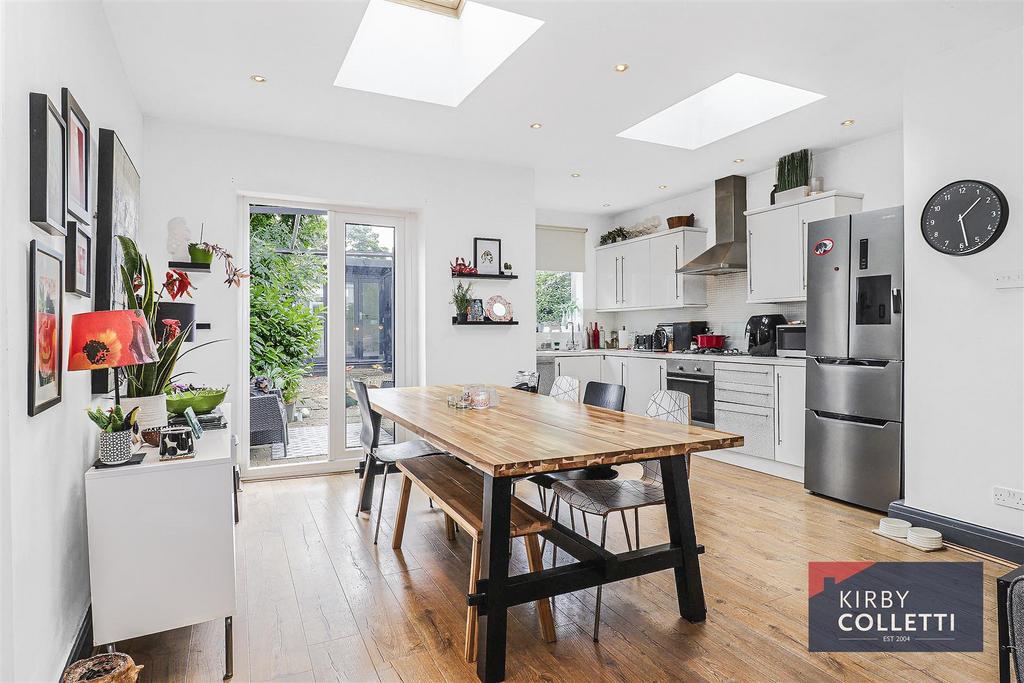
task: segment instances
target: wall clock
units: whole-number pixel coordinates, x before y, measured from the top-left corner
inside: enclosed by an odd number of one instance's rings
[[[955,256],[964,256],[980,252],[996,242],[1006,226],[1008,217],[1008,204],[1005,196],[997,187],[983,181],[971,180],[962,180],[947,185],[933,195],[924,208],[921,218],[921,230],[926,241],[931,247],[944,254]]]

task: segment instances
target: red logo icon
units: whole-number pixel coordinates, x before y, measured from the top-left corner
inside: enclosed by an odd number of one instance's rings
[[[834,241],[830,238],[824,238],[817,242],[814,246],[812,252],[819,257],[830,253],[834,247]]]

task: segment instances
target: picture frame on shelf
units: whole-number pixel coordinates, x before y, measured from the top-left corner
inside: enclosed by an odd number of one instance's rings
[[[92,246],[92,234],[88,227],[74,220],[69,220],[67,225],[68,233],[65,239],[65,291],[85,297],[90,297],[92,293],[93,265]]]
[[[468,309],[468,313],[467,320],[470,322],[479,322],[484,320],[484,304],[482,299],[471,299]]]
[[[91,149],[91,125],[88,118],[67,87],[61,89],[61,112],[66,127],[67,211],[80,225],[92,225],[92,204],[90,195],[92,154]]]
[[[501,240],[496,238],[486,238],[478,237],[474,239],[474,265],[477,269],[477,273],[488,275],[499,275],[501,271],[502,258],[501,251]]]
[[[97,172],[96,223],[94,234],[95,246],[94,310],[112,310],[124,307],[120,270],[123,259],[116,236],[124,236],[137,239],[141,209],[141,178],[128,153],[114,130],[101,128],[97,131],[99,139]],[[92,394],[108,393],[113,390],[112,371],[95,369],[92,373]]]
[[[29,114],[30,140],[29,149],[30,221],[52,235],[66,236],[66,198],[67,184],[66,151],[66,127],[60,112],[45,93],[30,93]]]
[[[64,264],[62,255],[32,240],[30,244],[29,260],[28,389],[28,416],[34,416],[61,402],[62,398],[62,376]]]

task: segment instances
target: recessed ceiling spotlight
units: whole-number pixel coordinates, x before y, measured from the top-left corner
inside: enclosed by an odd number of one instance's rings
[[[538,129],[542,128],[542,124],[538,122],[537,122],[530,124],[530,128],[533,129]]]
[[[267,81],[266,77],[260,74],[253,74],[249,77],[253,82],[261,84]]]
[[[743,158],[737,158],[733,160],[733,163],[738,164],[742,163],[746,160]]]
[[[623,73],[630,69],[629,64],[623,63],[614,65],[614,70],[619,73]]]
[[[668,187],[667,185],[663,184],[658,186],[658,189],[663,190],[667,189]]]
[[[581,177],[581,173],[579,172],[573,172],[569,175],[574,178],[578,178]]]
[[[843,127],[850,127],[854,125],[856,120],[852,119],[847,119],[843,121],[839,124]]]

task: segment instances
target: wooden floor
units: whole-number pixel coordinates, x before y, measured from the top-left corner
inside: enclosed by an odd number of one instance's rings
[[[873,560],[960,561],[976,559],[956,551],[925,554],[868,533],[878,515],[807,494],[799,484],[696,457],[692,475],[698,540],[708,548],[701,561],[708,611],[706,624],[692,625],[679,618],[670,571],[625,581],[605,587],[600,644],[591,642],[594,590],[561,596],[553,601],[558,643],[542,642],[532,604],[510,610],[507,680],[594,681],[996,681],[994,578],[1008,570],[986,561],[985,652],[951,654],[814,654],[807,652],[807,561]],[[470,544],[461,533],[454,543],[446,541],[442,515],[414,490],[402,552],[390,549],[390,529],[400,488],[398,476],[390,477],[379,546],[372,545],[372,523],[355,516],[357,481],[354,474],[245,484],[237,536],[238,597],[235,624],[235,681],[474,681],[476,671],[461,658]],[[219,682],[223,672],[223,622],[211,622],[117,644],[144,666],[141,682]],[[668,541],[663,507],[641,511],[641,532],[644,545]],[[610,525],[609,542],[613,550],[626,550],[620,522]],[[524,544],[515,542],[513,572],[526,571]],[[534,501],[533,486],[519,485],[519,494]],[[595,539],[599,527],[591,517],[590,534]]]

